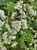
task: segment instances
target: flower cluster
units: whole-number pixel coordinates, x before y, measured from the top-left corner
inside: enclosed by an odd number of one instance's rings
[[[20,31],[21,27],[21,21],[12,21],[12,26],[16,31]]]
[[[22,9],[22,5],[20,5],[24,2],[23,1],[19,1],[21,2],[18,2],[14,8],[19,10]]]
[[[29,10],[29,14],[33,15],[31,16],[36,16],[36,11],[34,11],[33,6],[29,6],[28,8]]]
[[[4,11],[2,10],[0,10],[0,17],[3,21],[6,17],[4,14]]]

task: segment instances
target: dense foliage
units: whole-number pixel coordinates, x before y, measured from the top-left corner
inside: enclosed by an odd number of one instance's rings
[[[0,46],[2,50],[37,50],[37,0],[0,0]]]

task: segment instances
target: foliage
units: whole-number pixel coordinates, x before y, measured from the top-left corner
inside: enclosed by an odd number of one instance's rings
[[[23,49],[23,50],[35,50],[35,47],[34,46],[37,43],[35,42],[36,38],[35,36],[37,32],[37,1],[36,0],[21,0],[21,3],[20,0],[0,0],[0,45],[1,47],[6,47],[4,48],[5,50],[22,50]],[[5,17],[6,17],[6,18]],[[7,41],[6,41],[7,40]],[[3,49],[3,48],[2,49]]]

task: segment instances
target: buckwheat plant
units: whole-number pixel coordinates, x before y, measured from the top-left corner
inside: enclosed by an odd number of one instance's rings
[[[0,9],[0,47],[1,47],[1,50],[36,50],[36,43],[37,43],[37,41],[36,41],[36,36],[37,36],[37,12],[35,8],[34,0],[30,0],[28,1],[29,3],[26,3],[25,1],[18,1],[17,3],[16,2],[15,3],[13,2],[13,3],[11,2],[12,0],[10,1],[9,2],[7,1],[6,7],[4,7],[5,9],[3,9],[2,8]],[[3,4],[5,1],[2,0]],[[30,4],[29,4],[30,3]],[[32,4],[33,3],[33,4]]]

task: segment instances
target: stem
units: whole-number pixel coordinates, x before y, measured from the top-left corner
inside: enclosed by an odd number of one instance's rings
[[[9,11],[8,12],[7,21],[7,25],[8,23]]]
[[[35,38],[35,47],[34,45],[35,49],[36,50],[36,41],[37,41]],[[36,32],[35,37],[36,38],[37,34]]]

